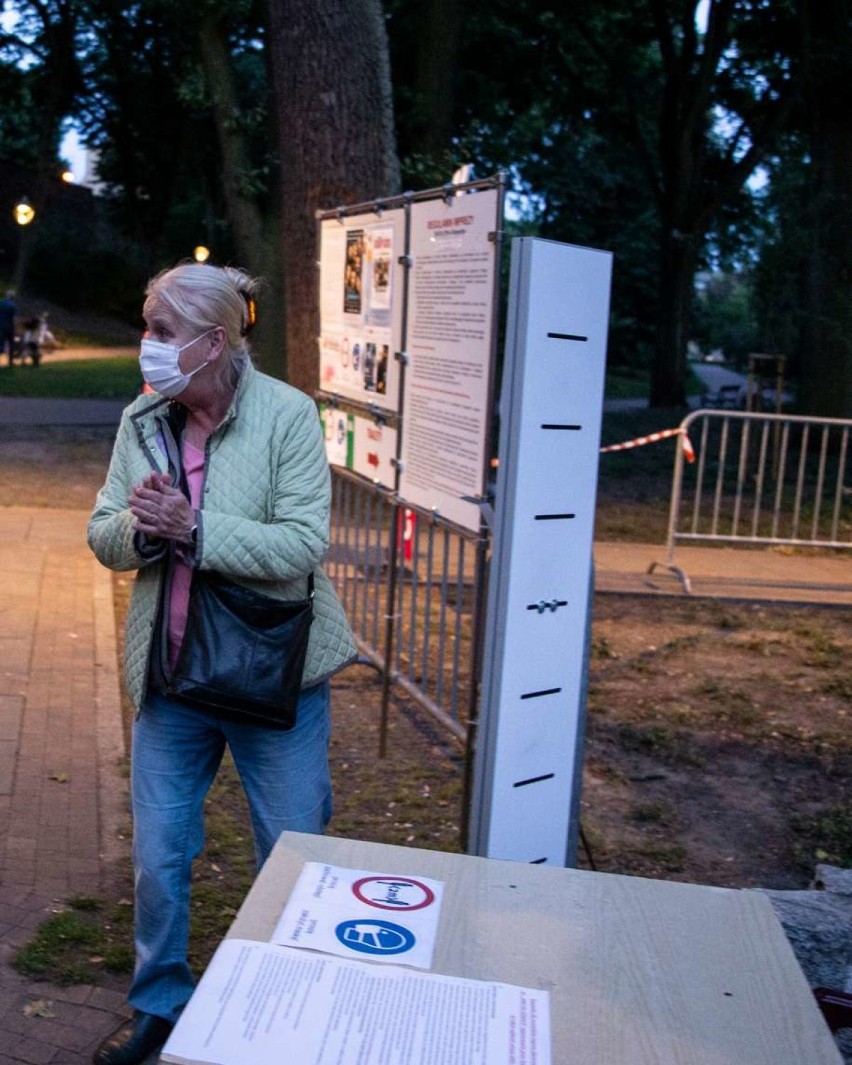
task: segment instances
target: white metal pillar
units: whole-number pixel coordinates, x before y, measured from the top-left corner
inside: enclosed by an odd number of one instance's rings
[[[505,361],[501,389],[499,465],[483,665],[482,695],[474,769],[469,837],[471,852],[490,857],[560,865],[573,864],[579,813],[592,572],[592,552],[612,260],[610,253],[531,238],[513,240]]]

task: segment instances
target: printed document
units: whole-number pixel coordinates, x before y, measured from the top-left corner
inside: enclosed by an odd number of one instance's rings
[[[549,993],[495,982],[470,980],[346,960],[256,941],[226,939],[220,946],[162,1052],[161,1061],[175,1065],[279,1065],[283,1061],[315,1065],[550,1065]]]

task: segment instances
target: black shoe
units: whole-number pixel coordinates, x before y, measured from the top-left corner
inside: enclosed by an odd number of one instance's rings
[[[94,1054],[92,1060],[95,1065],[140,1065],[148,1056],[162,1047],[166,1041],[173,1027],[173,1023],[158,1016],[136,1011],[131,1019],[126,1021],[104,1040]]]

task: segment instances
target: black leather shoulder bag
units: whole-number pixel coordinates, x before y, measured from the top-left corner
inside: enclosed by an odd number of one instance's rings
[[[210,571],[197,570],[193,573],[186,629],[177,661],[167,681],[168,693],[211,706],[253,723],[289,730],[295,723],[313,613],[314,575],[308,575],[308,598],[297,600],[279,600],[259,593]]]

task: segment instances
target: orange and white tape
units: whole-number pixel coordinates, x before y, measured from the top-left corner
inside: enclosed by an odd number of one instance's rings
[[[686,431],[682,428],[678,427],[657,432],[621,443],[607,446],[600,449],[601,453],[611,452],[631,449],[677,436],[681,437],[681,446],[686,460],[690,463],[695,462],[695,453]]]

